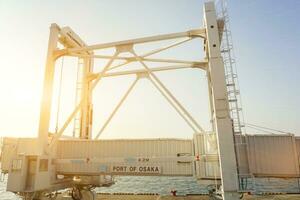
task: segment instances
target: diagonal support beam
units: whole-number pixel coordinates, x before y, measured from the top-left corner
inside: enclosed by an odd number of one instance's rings
[[[69,124],[75,116],[80,109],[83,103],[83,98],[81,101],[76,107],[67,119],[63,126],[60,129],[53,137],[49,145],[50,150],[57,141],[63,134],[63,133]]]
[[[92,85],[92,91],[95,88],[98,83],[102,78],[103,76],[106,72],[111,66],[111,65],[115,59],[119,54],[119,50],[118,52],[117,50],[108,62],[104,68],[97,76]]]
[[[149,78],[156,82],[159,86],[160,87],[161,87],[164,92],[175,104],[181,110],[184,115],[182,116],[186,116],[188,120],[190,120],[195,127],[197,127],[198,131],[203,132],[204,132],[203,128],[201,127],[189,113],[180,103],[172,94],[164,85],[159,79],[151,70],[141,59],[135,52],[133,49],[131,52],[134,55],[138,62],[142,63],[141,64],[146,70],[149,75]]]
[[[52,140],[49,145],[49,149],[51,149],[57,141],[63,134],[63,133],[72,120],[80,109],[81,109],[84,99],[83,100],[82,96],[80,102],[69,116],[65,122],[60,130],[53,136]],[[109,68],[114,60],[114,59],[119,53],[117,50],[112,57],[105,66],[103,70],[98,75],[93,83],[92,88],[93,90],[97,84],[101,79],[105,73]]]
[[[110,122],[113,117],[119,109],[126,99],[138,81],[139,79],[139,77],[137,77],[133,83],[131,85],[120,101],[114,109],[113,111],[104,124],[100,130],[95,138],[96,139],[98,139],[105,129]]]
[[[172,101],[165,93],[157,84],[153,79],[149,78],[150,81],[165,98],[170,104],[178,113],[185,121],[195,133],[199,132],[193,125],[185,116],[181,111]]]

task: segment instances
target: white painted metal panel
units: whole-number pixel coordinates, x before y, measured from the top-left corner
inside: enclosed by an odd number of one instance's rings
[[[166,139],[148,139],[146,140],[102,140],[96,141],[80,140],[60,140],[57,149],[57,172],[64,174],[100,174],[105,173],[110,174],[145,175],[153,175],[153,173],[148,171],[144,173],[124,173],[124,171],[117,172],[113,172],[113,167],[159,167],[159,174],[164,175],[178,175],[193,176],[193,165],[190,158],[193,154],[193,149],[192,140]],[[189,157],[189,160],[184,159]]]
[[[1,170],[5,172],[8,172],[11,160],[12,157],[14,153],[13,149],[17,148],[16,147],[17,141],[17,139],[11,138],[4,138],[3,141],[1,152]]]
[[[195,166],[196,172],[196,177],[200,179],[219,179],[220,177],[220,170],[218,158],[218,151],[216,141],[216,135],[212,133],[207,133],[205,134],[194,134],[194,140],[195,156],[199,158],[197,162],[196,160]]]
[[[299,163],[297,155],[296,148],[295,139],[293,135],[247,135],[246,137],[248,156],[250,173],[256,176],[288,177],[299,176]]]
[[[11,161],[12,158],[17,155],[36,155],[38,151],[37,140],[36,138],[9,138],[5,137],[7,138],[3,138],[3,143],[1,157],[1,170],[7,172],[8,172]]]
[[[197,178],[204,179],[210,179],[219,178],[219,165],[217,156],[217,152],[214,134],[209,133],[207,134],[195,134],[193,140],[161,139],[135,140],[102,140],[98,141],[76,140],[60,140],[58,144],[57,155],[54,155],[54,161],[58,160],[62,163],[55,165],[58,172],[73,174],[83,173],[98,174],[111,174],[113,166],[159,167],[157,174],[166,175],[183,175],[192,176],[194,170]],[[236,150],[239,154],[240,173],[246,176],[293,177],[299,175],[300,138],[296,138],[292,135],[248,135],[244,137],[247,146],[243,145],[238,145]],[[2,147],[1,164],[2,171],[8,172],[10,167],[12,158],[18,155],[33,155],[37,154],[37,139],[29,138],[15,139],[17,138],[4,138]],[[152,172],[144,173],[133,171],[132,175],[156,175]],[[199,156],[199,160],[193,166],[193,159]],[[115,174],[129,174],[120,172],[118,173],[115,170]]]
[[[296,147],[296,149],[299,162],[300,160],[300,137],[295,137]]]
[[[246,139],[244,135],[235,135],[235,147],[237,160],[238,166],[238,172],[240,177],[246,177],[250,176],[248,159],[247,154],[247,148]]]

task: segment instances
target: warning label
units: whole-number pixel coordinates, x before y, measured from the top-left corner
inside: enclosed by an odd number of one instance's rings
[[[111,172],[116,173],[135,173],[152,174],[160,174],[161,172],[161,167],[159,166],[111,166]]]

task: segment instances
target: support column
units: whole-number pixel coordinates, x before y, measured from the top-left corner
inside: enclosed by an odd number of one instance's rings
[[[93,59],[89,58],[85,58],[84,61],[83,75],[82,79],[83,85],[80,99],[83,98],[83,103],[81,111],[81,125],[80,138],[83,139],[91,139],[92,123],[92,109],[93,111],[92,104],[92,92],[91,83],[88,79],[88,74],[92,73],[93,69]]]
[[[54,51],[57,48],[58,36],[60,29],[57,24],[51,24],[50,31],[50,33],[48,45],[48,50],[46,64],[44,79],[43,90],[41,105],[40,110],[40,117],[38,135],[39,152],[40,154],[44,154],[48,144],[48,139],[49,127],[51,112],[52,101],[53,89],[54,74],[55,68],[55,62]]]
[[[231,120],[229,110],[229,105],[228,101],[224,67],[223,60],[221,56],[217,20],[214,2],[208,2],[204,4],[204,21],[206,29],[206,51],[209,64],[207,73],[208,77],[209,91],[211,91],[211,107],[213,115],[213,124],[215,132],[216,132],[219,156],[221,180],[223,189],[223,200],[235,200],[239,199],[238,188],[238,182],[236,158],[234,147],[233,133]]]

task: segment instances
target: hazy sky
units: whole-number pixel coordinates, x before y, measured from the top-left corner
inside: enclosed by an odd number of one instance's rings
[[[173,32],[179,32],[201,27],[202,23],[202,10],[203,0],[154,0],[150,1],[146,0],[84,0],[44,1],[32,0],[24,1],[0,0],[0,54],[1,58],[0,89],[1,93],[0,104],[0,136],[33,136],[37,134],[41,93],[50,24],[55,22],[61,26],[69,26],[89,44],[93,44]],[[240,84],[245,118],[246,122],[288,131],[300,135],[300,108],[298,104],[300,100],[300,52],[299,48],[300,40],[300,0],[251,0],[237,1],[229,0],[229,9]],[[103,134],[103,138],[168,137],[179,137],[184,138],[191,137],[193,132],[159,94],[147,80],[141,80],[122,108],[117,114]],[[206,78],[203,72],[191,69],[167,73],[158,73],[158,75],[205,129],[209,129],[209,119]],[[94,115],[94,134],[98,131],[105,118],[109,114],[133,79],[124,77],[111,80],[104,80],[102,85],[97,87],[94,97],[95,110]],[[65,86],[62,104],[60,125],[70,112],[74,101],[71,97],[75,91],[67,87],[73,82],[76,69],[75,62],[67,59],[64,70]],[[203,57],[201,40],[186,44],[182,47],[163,54],[168,57],[186,58],[190,60],[199,60]],[[100,68],[102,63],[96,63],[95,70]],[[249,128],[247,133],[253,133]],[[52,129],[56,123],[52,122]]]

